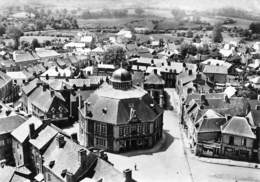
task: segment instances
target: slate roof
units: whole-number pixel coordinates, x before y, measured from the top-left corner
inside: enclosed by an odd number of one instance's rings
[[[50,107],[54,101],[54,100],[59,99],[61,101],[65,102],[65,100],[63,96],[58,92],[54,91],[54,96],[51,95],[51,91],[48,89],[47,88],[44,92],[43,90],[43,86],[40,86],[35,89],[29,97],[29,99],[33,105],[34,105],[40,109],[44,112],[48,112],[50,108]]]
[[[11,82],[11,78],[6,74],[4,72],[0,71],[0,87],[1,87],[5,85],[9,82]]]
[[[227,67],[223,66],[206,65],[205,64],[203,71],[203,73],[207,73],[220,74],[228,74],[228,70]]]
[[[125,178],[123,174],[112,166],[112,165],[103,160],[99,159],[98,158],[97,163],[94,169],[95,172],[93,177],[91,178],[97,181],[101,179],[102,178],[104,182],[121,182],[125,181]]]
[[[199,125],[198,130],[198,132],[219,132],[221,131],[220,126],[226,123],[226,118],[213,110],[210,109],[206,111],[202,116],[196,123],[200,124]],[[196,127],[196,124],[195,125]]]
[[[207,65],[207,64],[217,66],[217,65],[222,66],[224,66],[228,68],[228,69],[233,65],[230,63],[222,60],[212,59],[208,59],[204,61],[203,60],[202,64]]]
[[[76,173],[80,168],[80,162],[78,162],[78,151],[85,148],[77,144],[70,139],[66,137],[64,137],[65,145],[61,148],[58,147],[56,139],[52,141],[50,145],[47,149],[43,155],[44,159],[45,159],[43,164],[45,168],[49,169],[49,170],[59,178],[65,182],[66,178],[61,176],[62,171],[65,170],[75,175]],[[84,173],[88,171],[88,170],[94,163],[97,159],[97,156],[87,150],[87,158],[85,163],[86,169],[80,173],[82,174],[84,172]],[[49,167],[49,163],[52,161],[56,161],[55,162],[52,168]],[[79,176],[80,174],[76,174]]]
[[[23,86],[22,87],[23,92],[27,95],[31,93],[37,86],[37,84],[40,80],[39,79],[35,79],[31,81],[27,84]]]
[[[3,169],[1,166],[0,171],[0,175],[1,173],[0,177],[0,181],[3,182],[9,182],[11,179],[15,171],[15,167],[7,166],[6,165]]]
[[[253,133],[251,128],[249,124],[248,123],[247,119],[243,117],[239,117],[235,116],[231,118],[226,124],[222,125],[221,130],[222,133],[227,134],[238,136],[250,138],[255,139],[256,137],[254,133]]]
[[[229,99],[229,102],[226,102],[224,98],[220,99],[219,98],[209,99],[207,97],[208,105],[204,105],[204,109],[212,109],[219,113],[223,115],[228,114],[232,115],[233,116],[245,116],[249,107],[249,104],[245,98],[241,97],[233,97]],[[196,100],[196,101],[200,106],[201,104],[201,100]]]
[[[13,53],[13,59],[14,59],[16,63],[30,61],[35,61],[39,60],[38,56],[32,53],[32,54],[28,52],[24,52],[16,51]]]
[[[260,110],[250,109],[252,110],[248,113],[247,117],[249,118],[249,122],[252,127],[260,127]]]
[[[148,75],[145,79],[145,84],[151,84],[160,85],[164,85],[165,83],[165,82],[158,74],[152,73]]]
[[[59,132],[50,126],[47,126],[39,132],[37,137],[34,139],[30,139],[29,142],[38,149],[40,150],[55,137],[58,133]]]
[[[26,140],[29,135],[29,125],[33,123],[35,127],[35,131],[36,130],[40,127],[41,127],[43,123],[42,122],[40,119],[34,116],[33,116],[28,119],[21,125],[14,130],[11,134],[11,135],[21,143],[22,143]]]
[[[133,104],[136,111],[137,118],[138,118],[143,122],[153,122],[162,111],[155,105],[155,109],[151,108],[150,106],[153,102],[147,93],[142,90],[137,88],[133,88],[129,90],[124,90],[114,89],[109,85],[105,85],[97,90],[88,98],[87,102],[89,103],[88,110],[91,111],[93,116],[90,118],[93,120],[104,122],[117,125],[123,124],[127,124],[129,120],[130,112],[130,104]],[[103,109],[107,110],[104,114]]]
[[[26,119],[18,115],[13,115],[15,116],[11,116],[0,118],[0,134],[10,133],[18,127],[25,122]]]
[[[145,79],[144,72],[140,71],[134,71],[134,73],[132,75],[132,81],[133,85],[139,85],[139,86],[143,85]]]

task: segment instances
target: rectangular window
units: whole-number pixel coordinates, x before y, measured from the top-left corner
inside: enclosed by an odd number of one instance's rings
[[[125,136],[129,136],[130,130],[129,132],[130,128],[129,127],[125,127]]]
[[[17,142],[17,149],[19,149],[19,144]]]
[[[101,146],[106,146],[106,141],[105,140],[100,138],[96,138],[96,145]]]
[[[48,174],[48,181],[51,181],[51,176],[52,175]]]
[[[124,136],[124,128],[123,127],[119,127],[119,136],[122,137]]]
[[[101,126],[101,134],[102,136],[106,136],[106,126],[107,125],[103,124]]]
[[[243,138],[243,146],[246,146],[247,142],[246,138]]]
[[[138,134],[142,134],[142,125],[138,125],[138,131],[137,129],[138,133]]]
[[[149,133],[149,123],[146,123],[145,126],[145,133]]]
[[[95,127],[96,125],[95,129],[95,133],[100,134],[101,128],[100,124],[98,123],[96,123]]]
[[[0,142],[0,146],[4,146],[5,145],[4,140],[1,140]]]
[[[234,136],[230,136],[229,139],[229,145],[234,145]]]

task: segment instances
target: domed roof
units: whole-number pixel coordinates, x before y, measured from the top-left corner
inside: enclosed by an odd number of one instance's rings
[[[132,81],[131,75],[127,70],[123,68],[121,68],[117,69],[117,70],[113,72],[111,79],[112,82],[127,82]]]

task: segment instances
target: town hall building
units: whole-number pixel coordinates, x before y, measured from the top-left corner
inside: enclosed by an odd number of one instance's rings
[[[113,152],[122,152],[131,150],[149,148],[153,146],[161,139],[163,130],[163,111],[145,90],[139,87],[132,85],[132,78],[130,73],[126,69],[120,68],[113,73],[109,83],[104,83],[100,88],[90,95],[88,99],[83,102],[79,95],[79,141],[81,145],[88,147],[93,147]]]

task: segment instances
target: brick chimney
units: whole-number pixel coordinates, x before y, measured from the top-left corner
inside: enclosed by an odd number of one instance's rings
[[[63,147],[65,143],[64,136],[62,135],[58,135],[56,138],[57,144],[59,148],[62,148]]]
[[[30,123],[32,124],[29,124],[29,138],[31,139],[35,139],[35,127],[34,123]]]
[[[78,152],[78,161],[82,167],[83,165],[84,167],[87,157],[87,151],[84,149],[80,149]]]
[[[132,176],[132,170],[131,169],[127,169],[123,171],[125,179],[125,182],[132,182],[133,181]]]

